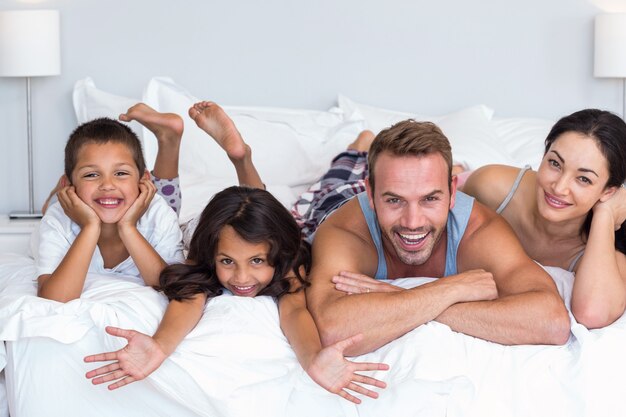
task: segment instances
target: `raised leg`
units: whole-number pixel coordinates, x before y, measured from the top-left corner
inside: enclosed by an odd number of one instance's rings
[[[212,102],[206,101],[195,103],[189,110],[189,116],[195,121],[199,128],[206,132],[210,136],[222,147],[233,164],[237,174],[239,184],[262,189],[265,187],[252,161],[251,149],[244,141],[233,122],[220,106]]]

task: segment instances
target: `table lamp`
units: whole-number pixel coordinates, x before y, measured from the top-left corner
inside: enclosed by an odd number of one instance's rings
[[[595,38],[594,61],[594,77],[621,78],[623,94],[622,99],[622,117],[626,119],[626,13],[610,13],[606,14],[597,15],[595,19]]]
[[[36,212],[34,206],[33,163],[32,128],[31,87],[31,77],[47,76],[60,74],[60,49],[59,12],[55,10],[22,10],[18,11],[0,11],[0,77],[26,77],[26,95],[28,166],[29,206],[28,212],[13,212],[9,214],[9,218],[34,218],[41,217],[41,213]]]

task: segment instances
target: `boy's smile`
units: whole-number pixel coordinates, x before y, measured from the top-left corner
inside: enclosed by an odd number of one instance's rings
[[[72,174],[72,183],[75,187],[78,197],[94,210],[103,223],[111,224],[116,223],[120,220],[139,195],[139,185],[140,176],[131,151],[128,147],[123,144],[114,142],[108,142],[103,144],[87,143],[79,148],[76,166]]]

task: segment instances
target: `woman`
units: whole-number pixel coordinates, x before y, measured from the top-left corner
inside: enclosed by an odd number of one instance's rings
[[[559,120],[546,138],[544,156],[537,172],[530,170],[498,165],[485,166],[475,171],[463,186],[464,191],[498,212],[510,223],[528,254],[542,265],[560,267],[575,273],[570,309],[578,322],[589,328],[599,328],[610,324],[622,315],[626,307],[626,234],[623,224],[626,218],[626,191],[623,184],[626,179],[626,123],[619,117],[606,111],[588,109],[574,113]]]

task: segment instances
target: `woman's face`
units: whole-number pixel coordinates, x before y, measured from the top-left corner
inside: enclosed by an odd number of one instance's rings
[[[539,213],[547,220],[556,222],[569,220],[585,216],[599,200],[604,201],[612,194],[612,190],[605,187],[609,178],[608,162],[601,152],[599,147],[594,138],[575,132],[564,132],[554,141],[542,161],[537,174],[537,202]]]
[[[253,297],[259,294],[271,282],[274,275],[274,268],[268,262],[268,257],[270,246],[268,242],[252,243],[245,240],[237,233],[233,227],[227,225],[220,231],[215,260],[217,278],[221,285],[237,296]]]

